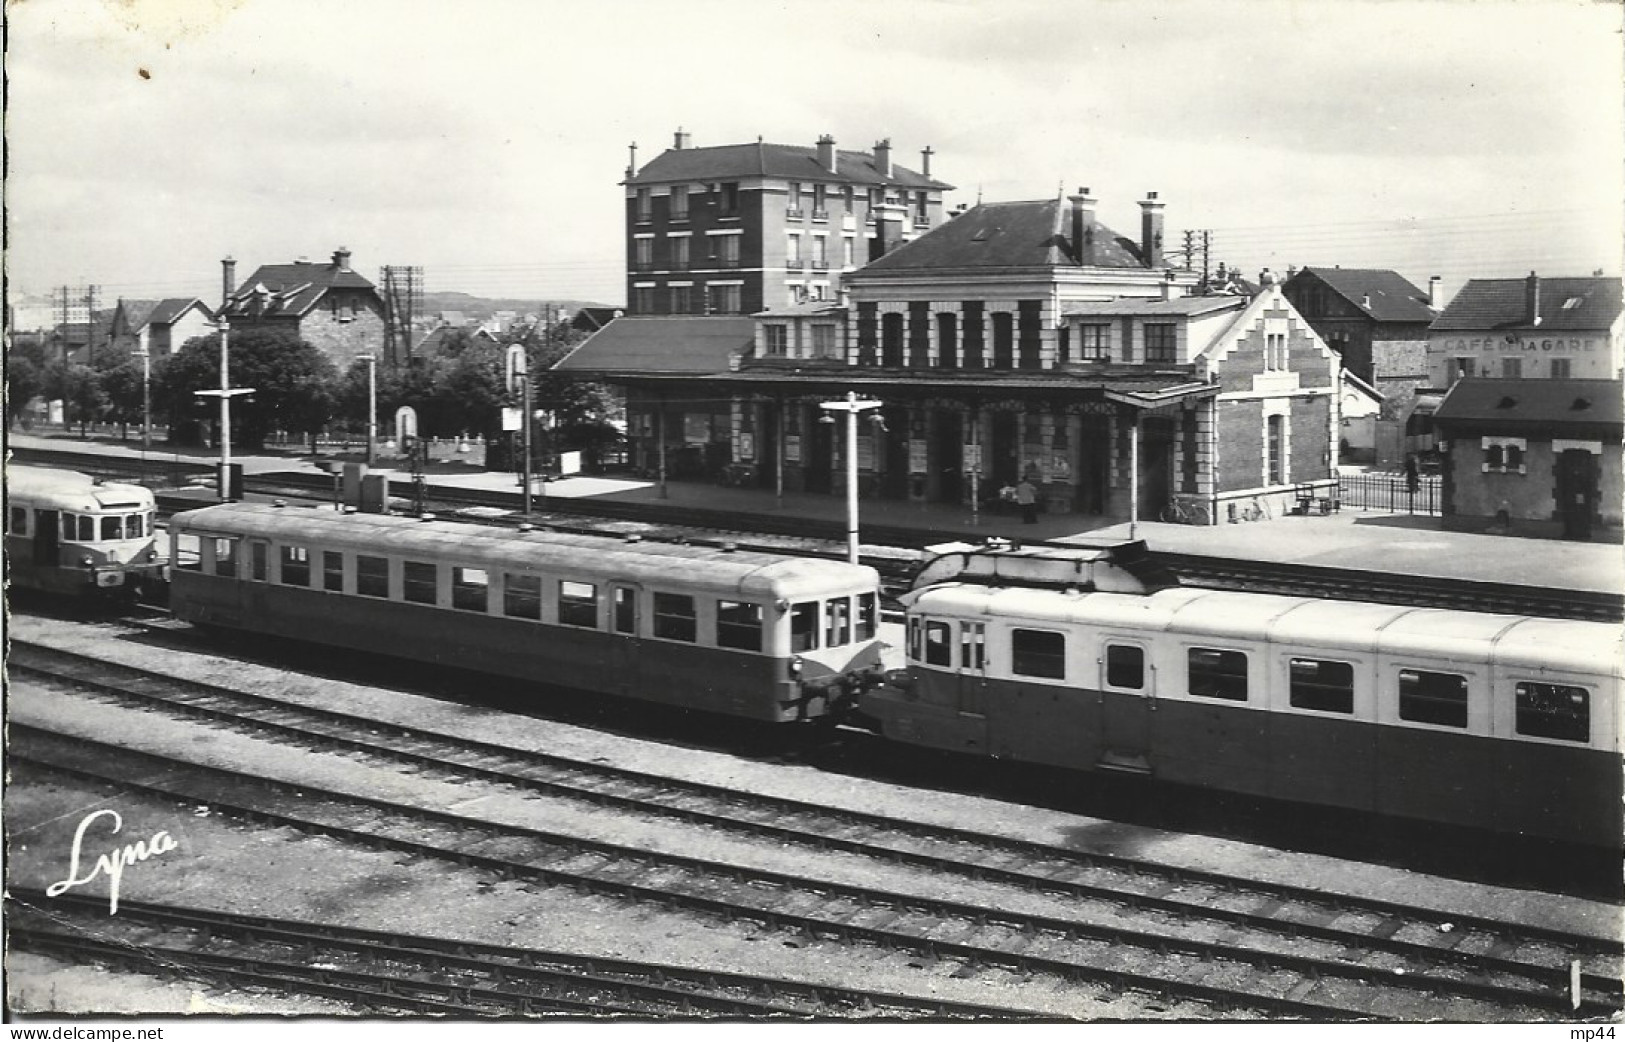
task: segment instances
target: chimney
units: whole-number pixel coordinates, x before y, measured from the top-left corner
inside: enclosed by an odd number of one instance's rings
[[[1158,192],[1148,192],[1147,199],[1138,203],[1142,209],[1142,232],[1141,236],[1142,260],[1147,268],[1157,268],[1162,266],[1163,218],[1162,210],[1166,205],[1158,200]]]
[[[1428,295],[1427,300],[1429,307],[1438,308],[1439,304],[1439,295],[1441,280],[1441,276],[1435,275],[1429,278],[1428,285]]]
[[[1368,311],[1371,309],[1372,303],[1371,298],[1369,293],[1365,293],[1362,297],[1361,308]]]
[[[923,177],[931,177],[931,158],[935,151],[929,145],[922,150],[922,164],[921,171]]]
[[[1526,310],[1528,323],[1532,326],[1541,325],[1542,319],[1540,312],[1540,282],[1537,273],[1532,270],[1526,280]]]
[[[1095,207],[1096,201],[1089,193],[1089,188],[1081,187],[1076,195],[1068,196],[1071,206],[1071,243],[1073,255],[1078,264],[1086,266],[1094,264],[1093,243],[1095,235]]]
[[[1171,269],[1166,272],[1160,287],[1162,300],[1166,301],[1175,299],[1178,295],[1178,288],[1175,281],[1176,277],[1175,272]]]
[[[901,241],[902,231],[900,227],[895,227],[900,223],[901,217],[898,207],[880,207],[875,210],[875,236],[870,240],[869,261],[874,261],[885,255],[895,244]]]
[[[222,267],[222,295],[221,300],[223,308],[228,304],[233,292],[235,283],[235,259],[228,256],[221,261]]]
[[[674,136],[674,141],[673,148],[679,150],[691,148],[691,137],[690,133],[679,127]]]
[[[334,266],[342,271],[346,271],[350,270],[350,261],[351,253],[347,248],[341,246],[332,255],[332,261]]]
[[[825,170],[834,173],[836,169],[836,158],[835,139],[830,135],[826,134],[819,138],[817,144],[817,156],[819,165]]]
[[[891,152],[891,143],[889,138],[877,142],[874,147],[874,165],[882,176],[888,177],[892,176]]]
[[[635,141],[629,144],[629,160],[626,169],[625,177],[629,180],[636,176],[637,171],[636,156],[638,147]]]

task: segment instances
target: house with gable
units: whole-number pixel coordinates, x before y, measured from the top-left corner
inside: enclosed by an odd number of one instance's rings
[[[231,329],[265,328],[289,331],[321,350],[342,370],[351,365],[360,354],[376,354],[384,364],[402,363],[406,360],[385,357],[385,304],[374,284],[351,268],[349,249],[339,248],[328,263],[299,262],[262,265],[243,283],[235,285],[235,261],[229,257],[222,261],[223,304],[219,314],[230,322]]]
[[[199,298],[169,298],[157,301],[120,299],[114,313],[111,332],[112,342],[117,346],[133,353],[148,352],[155,361],[168,357],[187,340],[212,333],[215,329],[215,315]]]

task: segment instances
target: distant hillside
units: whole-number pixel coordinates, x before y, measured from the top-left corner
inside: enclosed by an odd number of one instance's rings
[[[500,311],[510,311],[519,314],[540,314],[545,305],[564,309],[572,314],[583,307],[601,307],[612,306],[590,301],[567,299],[540,300],[536,299],[485,298],[456,291],[424,292],[418,307],[418,315],[432,317],[443,311],[457,311],[472,319],[486,319]]]

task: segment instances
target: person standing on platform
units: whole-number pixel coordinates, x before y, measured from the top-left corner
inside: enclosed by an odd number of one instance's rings
[[[1016,499],[1021,511],[1023,524],[1035,524],[1037,520],[1036,515],[1036,489],[1029,478],[1025,475],[1016,487]]]

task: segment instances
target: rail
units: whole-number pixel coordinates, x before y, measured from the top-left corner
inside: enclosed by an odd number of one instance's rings
[[[1442,512],[1442,478],[1438,475],[1417,475],[1414,487],[1403,473],[1369,473],[1340,475],[1338,497],[1341,507],[1396,513],[1437,516]]]

